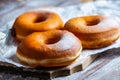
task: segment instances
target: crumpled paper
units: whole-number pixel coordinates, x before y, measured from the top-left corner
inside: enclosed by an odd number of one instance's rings
[[[109,3],[105,1],[101,1],[99,2],[95,2],[83,4],[71,6],[65,7],[54,7],[40,8],[35,10],[45,10],[52,11],[58,13],[61,17],[63,19],[64,23],[71,18],[80,16],[93,15],[98,15],[96,14],[104,15],[109,17],[109,16],[111,17],[120,23],[120,14],[119,14],[120,12],[119,3],[112,4],[110,1]],[[0,61],[11,63],[19,67],[29,67],[21,64],[20,64],[16,57],[16,49],[17,45],[14,41],[14,40],[11,36],[9,32],[9,30],[12,26],[15,19],[14,20],[9,22],[8,24],[4,25],[0,31]],[[116,48],[120,47],[120,39],[118,40],[111,45],[107,47],[99,49],[89,50],[83,50],[81,54],[81,58],[85,58],[90,55],[97,54],[101,54],[101,52],[103,52],[109,49]]]

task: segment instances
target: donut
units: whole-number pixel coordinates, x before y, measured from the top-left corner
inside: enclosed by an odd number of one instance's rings
[[[65,29],[75,34],[81,41],[82,45],[84,49],[93,49],[102,48],[108,46],[114,42],[119,38],[120,34],[119,31],[120,33],[120,27],[118,23],[113,19],[112,18],[101,15],[94,15],[92,16],[86,16],[73,18],[69,20],[65,23]]]
[[[64,30],[49,30],[51,31],[39,32],[35,32],[29,35],[25,38],[24,38],[22,42],[18,45],[16,53],[17,56],[19,61],[22,63],[32,67],[41,67],[39,66],[46,67],[53,67],[62,66],[66,66],[70,64],[78,58],[81,52],[82,48],[82,46],[80,40],[72,33],[68,31]]]
[[[16,40],[20,41],[22,40],[28,35],[34,32],[41,32],[51,30],[58,29],[62,29],[63,27],[63,23],[60,17],[57,13],[46,11],[28,11],[30,12],[26,12],[17,17],[13,25],[12,30],[13,31],[15,31],[11,33],[14,33],[14,38],[15,36]]]

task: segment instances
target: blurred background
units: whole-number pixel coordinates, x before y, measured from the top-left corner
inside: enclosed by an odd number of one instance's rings
[[[107,2],[112,2],[113,4],[116,3],[120,2],[119,0],[0,0],[0,18],[1,16],[0,21],[0,25],[1,27],[4,23],[5,25],[5,22],[10,20],[10,19],[14,18],[23,12],[27,10],[29,10],[41,7],[55,6],[56,7],[62,7],[74,5],[82,4],[90,2],[94,2],[98,1],[97,2],[99,1],[104,2],[102,1]]]

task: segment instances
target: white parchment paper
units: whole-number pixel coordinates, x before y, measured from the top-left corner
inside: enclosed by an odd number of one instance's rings
[[[71,6],[65,7],[56,7],[58,8],[53,7],[41,8],[35,10],[46,10],[55,12],[59,14],[62,18],[64,22],[64,23],[69,19],[75,17],[89,15],[98,15],[96,14],[104,15],[109,17],[109,16],[111,17],[120,23],[120,18],[119,20],[120,15],[119,12],[120,14],[120,9],[118,8],[119,4],[118,3],[114,4],[102,1],[103,2],[98,2],[83,4]],[[0,61],[8,62],[13,64],[19,67],[21,66],[26,67],[28,67],[19,63],[16,57],[16,44],[13,39],[9,33],[9,30],[12,26],[15,19],[14,20],[9,22],[8,24],[4,25],[0,31]],[[120,39],[118,40],[111,45],[107,47],[99,49],[91,50],[83,50],[81,54],[81,58],[84,58],[90,55],[95,54],[100,54],[100,53],[105,51],[109,49],[116,48],[120,47]]]

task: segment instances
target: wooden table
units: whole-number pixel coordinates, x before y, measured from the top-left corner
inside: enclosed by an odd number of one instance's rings
[[[56,78],[53,80],[120,80],[120,49],[118,48],[119,49],[116,49],[112,50],[114,49],[105,52],[98,57],[93,63],[88,66],[85,70],[77,72],[69,76]],[[6,24],[6,22],[7,22],[15,18],[20,14],[23,12],[25,12],[27,10],[34,9],[39,7],[48,6],[64,6],[80,4],[80,0],[33,0],[35,1],[29,0],[0,0],[0,29],[1,27],[2,26]],[[0,80],[39,80],[39,78],[31,77],[24,77],[18,74],[16,75],[1,71],[0,72]]]

